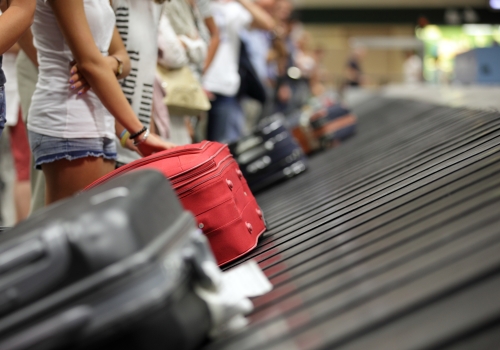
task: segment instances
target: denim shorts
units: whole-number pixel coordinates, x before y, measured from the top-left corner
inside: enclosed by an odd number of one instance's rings
[[[5,126],[6,120],[6,103],[4,86],[0,86],[0,137]]]
[[[100,157],[111,160],[117,160],[117,154],[115,139],[103,138],[82,138],[68,139],[55,137],[39,134],[35,132],[29,131],[29,139],[31,148],[35,162],[35,167],[41,170],[41,165],[63,159],[72,160],[89,157]]]

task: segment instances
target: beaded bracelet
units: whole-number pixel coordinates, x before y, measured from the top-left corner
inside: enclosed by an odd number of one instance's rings
[[[141,130],[136,133],[132,134],[133,135],[130,135],[129,139],[134,139],[141,135],[142,134],[147,131],[147,127],[144,126]]]

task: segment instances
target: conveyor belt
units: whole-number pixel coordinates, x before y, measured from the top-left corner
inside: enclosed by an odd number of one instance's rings
[[[255,259],[275,286],[272,292],[254,301],[256,308],[245,331],[208,345],[206,349],[367,349],[498,349],[500,337],[500,114],[451,108],[410,101],[375,98],[355,108],[360,120],[359,133],[355,138],[338,148],[314,157],[306,174],[258,195],[270,228],[256,250],[242,261]]]

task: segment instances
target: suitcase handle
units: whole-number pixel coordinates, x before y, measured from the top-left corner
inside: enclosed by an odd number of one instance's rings
[[[70,261],[70,255],[68,243],[65,231],[55,223],[54,225],[46,228],[40,237],[21,242],[0,253],[0,315],[7,313],[14,307],[18,307],[41,296],[62,280],[69,267]]]
[[[41,241],[37,239],[38,240],[32,240],[22,243],[10,250],[0,254],[0,275],[4,274],[10,270],[14,269],[15,267],[19,267],[37,259],[42,257],[45,253],[45,248]]]
[[[183,252],[183,259],[188,266],[191,266],[195,274],[197,282],[203,287],[210,290],[217,290],[221,282],[222,272],[218,266],[214,257],[209,247],[208,239],[206,237],[199,229],[192,237],[191,246]]]
[[[78,333],[82,332],[86,324],[90,322],[92,315],[92,309],[85,306],[78,306],[62,313],[13,336],[0,344],[0,349],[5,350],[21,350],[35,348],[56,348],[74,342]]]

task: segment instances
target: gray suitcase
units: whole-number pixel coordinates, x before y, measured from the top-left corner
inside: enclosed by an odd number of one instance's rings
[[[0,237],[0,350],[43,349],[193,349],[204,341],[211,324],[208,306],[194,291],[195,284],[214,289],[214,282],[205,271],[207,265],[216,266],[205,237],[199,231],[191,214],[183,210],[168,182],[162,174],[150,170],[135,172],[122,176],[92,190],[43,210],[34,217],[3,233]]]

